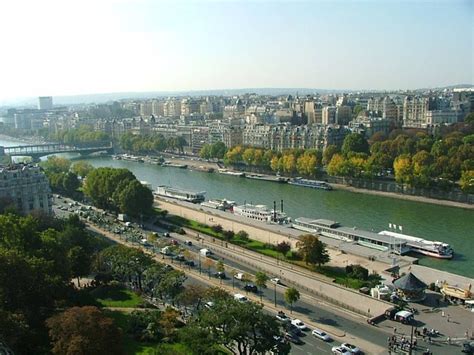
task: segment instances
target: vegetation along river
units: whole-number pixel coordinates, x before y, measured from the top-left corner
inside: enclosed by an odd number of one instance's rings
[[[141,180],[145,180],[152,184],[153,188],[162,184],[193,190],[206,191],[206,199],[225,198],[241,203],[250,202],[272,206],[275,199],[279,209],[279,200],[284,199],[284,211],[291,217],[325,218],[335,220],[346,226],[369,230],[379,231],[388,228],[389,223],[403,226],[403,233],[432,240],[440,240],[451,244],[455,251],[455,257],[451,260],[441,260],[417,255],[420,259],[420,264],[474,278],[474,210],[415,202],[379,196],[362,194],[341,190],[326,191],[270,182],[260,181],[214,173],[207,173],[121,160],[113,160],[109,157],[94,157],[86,160],[96,167],[105,166],[125,168],[130,170]],[[0,138],[0,145],[13,145],[13,143]]]

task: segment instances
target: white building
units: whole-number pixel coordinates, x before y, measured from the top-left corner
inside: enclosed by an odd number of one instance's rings
[[[0,166],[0,198],[10,200],[21,213],[27,214],[35,210],[40,210],[48,214],[52,214],[52,197],[49,182],[46,176],[37,165],[32,165],[16,164],[18,165]]]

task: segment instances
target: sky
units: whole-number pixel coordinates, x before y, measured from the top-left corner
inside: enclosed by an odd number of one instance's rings
[[[46,95],[66,95],[123,92],[197,90],[252,88],[309,88],[332,89],[405,89],[433,87],[463,83],[474,84],[474,0],[395,1],[369,0],[298,1],[162,0],[16,0],[0,2],[0,99]]]

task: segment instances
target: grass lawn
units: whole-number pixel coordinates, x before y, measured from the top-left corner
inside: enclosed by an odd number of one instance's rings
[[[142,298],[138,295],[122,286],[114,286],[102,286],[92,291],[91,294],[96,300],[99,306],[108,307],[135,308],[144,302]]]

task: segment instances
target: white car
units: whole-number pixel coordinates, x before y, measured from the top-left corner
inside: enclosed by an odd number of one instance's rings
[[[244,274],[242,273],[238,273],[234,275],[234,278],[239,280],[243,280],[244,276]]]
[[[237,301],[244,303],[248,302],[248,298],[245,296],[241,294],[234,294],[234,299]]]
[[[285,312],[279,311],[276,316],[277,320],[282,321],[280,322],[286,323],[290,322],[290,318],[284,313]]]
[[[270,281],[275,284],[277,284],[275,285],[281,284],[281,280],[278,278],[272,278]]]
[[[318,338],[326,342],[331,341],[331,339],[329,335],[323,331],[318,329],[314,329],[311,334]]]
[[[291,321],[291,325],[292,324],[297,327],[297,328],[301,330],[305,330],[308,329],[305,323],[298,319],[294,319]]]
[[[362,351],[358,347],[352,344],[348,343],[344,343],[339,347],[346,349],[349,353],[354,354],[358,354]]]
[[[214,302],[210,301],[206,303],[205,303],[204,307],[209,308],[207,309],[211,309],[214,305]]]
[[[331,350],[333,354],[340,355],[347,355],[351,353],[346,349],[341,346],[333,346]]]

